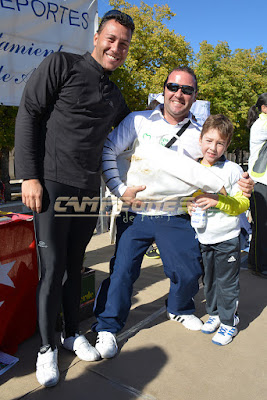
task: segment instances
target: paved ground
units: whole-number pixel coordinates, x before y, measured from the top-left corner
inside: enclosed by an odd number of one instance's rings
[[[241,290],[239,314],[240,314],[239,334],[230,345],[223,347],[212,344],[210,335],[189,331],[180,324],[166,319],[164,304],[169,284],[163,272],[161,260],[150,260],[144,259],[141,275],[135,286],[131,312],[126,327],[119,336],[120,353],[116,358],[92,363],[83,362],[64,349],[59,348],[59,367],[62,375],[59,384],[50,390],[40,387],[35,377],[35,367],[36,355],[39,345],[39,339],[37,334],[20,345],[17,354],[20,361],[0,378],[0,400],[24,399],[28,400],[57,399],[72,400],[130,400],[134,399],[157,400],[267,400],[267,348],[266,344],[267,320],[267,281],[252,275],[246,269],[242,269],[240,276]],[[113,245],[110,245],[108,233],[95,235],[89,245],[85,265],[96,269],[96,287],[108,274],[108,262],[113,252]],[[202,286],[196,298],[197,314],[204,322],[207,318]],[[95,340],[95,334],[90,332],[90,325],[94,321],[94,317],[82,322],[81,329],[92,344]],[[243,267],[247,266],[244,260]]]

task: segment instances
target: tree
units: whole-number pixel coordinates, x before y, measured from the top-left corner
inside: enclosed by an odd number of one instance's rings
[[[0,143],[1,165],[1,179],[5,186],[5,197],[7,201],[11,200],[10,183],[9,184],[10,179],[9,172],[9,152],[14,146],[14,137],[15,123],[15,119],[17,112],[17,107],[6,106],[0,105]]]
[[[132,111],[146,108],[149,93],[159,93],[163,91],[163,83],[168,73],[174,68],[179,65],[188,65],[193,63],[193,52],[188,42],[186,42],[183,36],[178,35],[166,28],[163,22],[165,20],[169,20],[176,14],[172,13],[168,5],[159,6],[155,5],[152,7],[142,2],[140,6],[132,5],[123,0],[110,0],[110,5],[115,8],[127,13],[133,18],[136,28],[132,40],[126,63],[113,73],[111,78],[119,87],[128,105]]]
[[[220,113],[227,115],[233,121],[235,128],[235,133],[231,148],[236,149],[247,150],[249,141],[249,133],[246,127],[247,116],[249,108],[254,104],[261,93],[266,91],[267,83],[267,53],[263,53],[261,47],[257,47],[253,52],[251,49],[236,49],[233,53],[229,48],[227,42],[220,42],[214,47],[205,41],[200,44],[200,52],[196,55],[194,68],[199,81],[199,91],[198,98],[211,101],[211,113],[215,114]]]

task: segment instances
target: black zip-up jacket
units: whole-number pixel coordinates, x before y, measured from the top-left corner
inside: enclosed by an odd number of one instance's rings
[[[117,86],[109,80],[110,73],[106,72],[88,52],[83,55],[59,52],[46,57],[28,81],[24,90],[16,121],[15,140],[15,170],[17,179],[46,179],[80,188],[97,191],[100,185],[102,149],[106,138],[112,127],[116,125],[130,112]]]

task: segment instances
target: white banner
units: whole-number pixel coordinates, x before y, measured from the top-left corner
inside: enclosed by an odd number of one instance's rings
[[[64,51],[82,54],[93,49],[93,37],[98,25],[97,0],[0,0],[0,104],[9,105],[19,105],[20,100],[25,84],[34,70],[47,55],[57,51]]]

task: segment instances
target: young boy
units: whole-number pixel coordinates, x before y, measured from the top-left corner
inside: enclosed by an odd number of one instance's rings
[[[209,318],[202,328],[203,333],[211,334],[220,328],[211,341],[218,345],[228,345],[238,333],[236,326],[240,320],[236,314],[238,304],[239,292],[240,246],[239,236],[240,230],[239,215],[249,208],[249,200],[242,193],[238,187],[237,182],[242,175],[243,171],[241,167],[225,158],[224,153],[230,144],[234,129],[230,120],[223,115],[210,115],[205,122],[200,137],[200,141],[203,157],[200,161],[203,165],[212,168],[213,172],[223,179],[228,196],[217,194],[202,194],[196,197],[194,203],[190,203],[188,208],[190,215],[196,205],[207,211],[207,222],[205,228],[195,228],[200,244],[204,268],[204,291],[206,299],[206,308]]]

